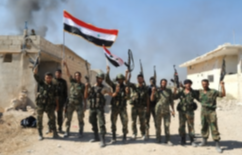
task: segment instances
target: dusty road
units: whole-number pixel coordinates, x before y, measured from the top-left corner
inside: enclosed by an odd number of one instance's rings
[[[95,155],[110,154],[130,154],[134,155],[157,154],[165,154],[174,155],[176,154],[197,155],[218,154],[213,146],[214,144],[210,135],[208,146],[195,148],[189,145],[185,146],[178,145],[180,140],[178,133],[178,116],[171,119],[171,124],[170,128],[171,132],[171,140],[174,144],[174,146],[168,146],[161,144],[155,144],[155,129],[153,123],[153,119],[151,120],[150,139],[142,142],[140,133],[136,141],[131,140],[130,138],[132,134],[131,129],[130,109],[128,109],[129,115],[129,125],[128,144],[123,145],[121,141],[122,138],[121,123],[119,119],[117,123],[118,125],[117,137],[118,135],[118,141],[115,145],[110,145],[109,142],[111,139],[111,134],[110,113],[106,114],[106,126],[108,134],[106,140],[108,145],[104,148],[99,148],[99,143],[91,143],[87,142],[93,137],[91,126],[88,121],[88,110],[85,114],[85,129],[84,137],[80,139],[77,136],[78,127],[76,115],[74,115],[71,129],[72,135],[68,138],[63,138],[55,140],[51,139],[51,135],[44,135],[45,139],[42,141],[38,141],[38,137],[36,129],[22,129],[19,125],[19,121],[30,113],[25,112],[14,112],[14,111],[5,113],[0,124],[0,132],[1,136],[0,141],[0,155],[5,155],[9,154],[14,155],[26,154],[43,155],[51,154],[55,155],[70,154],[91,154]],[[217,111],[219,128],[221,135],[221,145],[224,151],[223,154],[228,155],[242,155],[242,106],[233,101],[223,100],[219,102]],[[200,106],[196,113],[195,128],[197,137],[200,137]],[[45,115],[45,126],[44,131],[46,131],[47,119]],[[196,138],[198,143],[202,138]]]

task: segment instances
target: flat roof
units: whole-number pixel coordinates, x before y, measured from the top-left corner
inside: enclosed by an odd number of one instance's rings
[[[227,43],[219,46],[214,50],[204,54],[200,56],[186,62],[178,66],[181,67],[186,67],[203,62],[211,59],[215,57],[217,57],[229,55],[237,55],[238,53],[238,49],[242,49],[242,45],[232,45],[229,43]]]

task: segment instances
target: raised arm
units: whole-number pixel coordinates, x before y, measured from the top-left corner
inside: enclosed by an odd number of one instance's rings
[[[222,93],[221,91],[222,95],[221,97],[227,96],[226,95],[226,91],[224,86],[224,82],[222,81],[220,82]]]
[[[67,76],[70,77],[71,76],[69,70],[67,63],[64,61],[63,62],[64,67],[65,65]]]
[[[155,87],[152,87],[152,92],[150,98],[150,99],[152,102],[155,101],[155,97],[156,89]]]
[[[34,77],[37,83],[38,82],[39,83],[40,82],[40,78],[38,74],[38,67],[35,67],[34,72]]]
[[[107,67],[107,73],[105,77],[105,81],[108,85],[112,87],[112,88],[114,92],[115,86],[115,85],[110,78],[110,74],[109,76],[110,71],[110,67],[108,65]]]
[[[169,100],[170,104],[170,105],[172,109],[171,113],[174,118],[175,116],[174,104],[173,97],[174,96],[171,90],[169,99],[170,101]]]
[[[85,100],[88,99],[88,94],[89,96],[88,92],[89,84],[87,82],[85,85],[84,98]]]

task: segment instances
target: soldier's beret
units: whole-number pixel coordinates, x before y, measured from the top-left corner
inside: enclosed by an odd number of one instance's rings
[[[45,76],[52,76],[53,78],[53,74],[51,72],[47,72],[46,71]]]

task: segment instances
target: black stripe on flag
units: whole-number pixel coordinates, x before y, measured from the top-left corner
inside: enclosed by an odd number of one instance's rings
[[[107,47],[111,47],[113,43],[113,41],[108,41],[96,38],[95,37],[84,34],[77,28],[66,24],[64,22],[64,30],[70,33],[72,33],[84,38],[85,39],[88,41],[93,43],[98,46],[103,46],[103,45]]]
[[[119,67],[120,66],[119,63],[118,63],[112,59],[109,58],[111,57],[108,57],[105,53],[106,58],[108,59],[110,63],[116,67]]]

